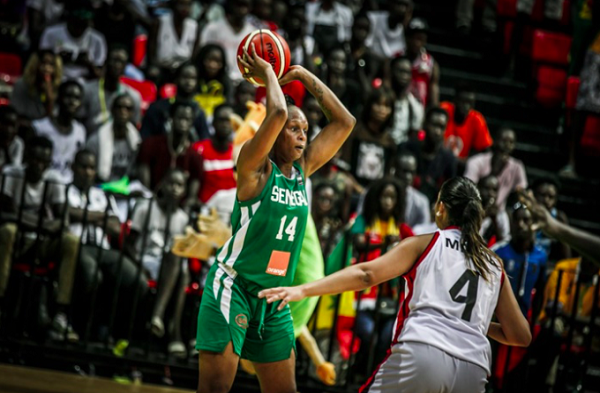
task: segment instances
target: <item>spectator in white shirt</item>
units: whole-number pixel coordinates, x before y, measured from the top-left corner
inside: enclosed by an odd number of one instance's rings
[[[43,33],[39,45],[40,49],[50,49],[61,56],[64,64],[63,75],[64,79],[76,78],[93,79],[101,76],[102,67],[106,58],[107,48],[104,36],[92,27],[93,12],[87,1],[82,0],[74,3],[68,11],[67,23],[62,23],[46,28]]]
[[[385,58],[392,58],[404,54],[406,49],[406,45],[404,33],[404,29],[411,17],[414,5],[412,0],[387,0],[386,11],[372,11],[368,13],[369,18],[371,21],[371,32],[367,40],[367,44],[376,54]]]
[[[335,0],[326,0],[322,1],[309,2],[306,5],[307,33],[314,37],[321,53],[326,53],[334,47],[346,41],[349,41],[351,37],[351,30],[354,18],[351,9],[345,5]]]
[[[236,84],[243,80],[242,76],[237,65],[237,50],[240,43],[246,35],[247,35],[256,29],[248,20],[251,4],[251,0],[227,0],[225,7],[226,15],[224,19],[211,22],[205,27],[201,34],[201,45],[205,45],[209,43],[217,43],[225,49],[227,66],[230,78]]]
[[[52,141],[54,147],[51,168],[59,172],[64,182],[69,184],[72,180],[72,171],[71,166],[76,153],[85,143],[86,133],[84,126],[75,119],[75,115],[79,110],[82,102],[83,94],[83,88],[81,84],[73,79],[60,84],[58,95],[58,115],[46,117],[32,122],[32,127],[37,135],[46,137]]]
[[[406,188],[405,223],[412,228],[419,225],[427,224],[431,222],[431,211],[429,199],[422,193],[414,188],[412,185],[417,172],[417,162],[415,156],[408,152],[402,152],[398,157],[396,161],[395,171],[394,175],[402,181]]]
[[[412,80],[412,62],[406,57],[399,57],[392,60],[390,67],[392,87],[396,95],[394,117],[392,127],[391,135],[395,142],[399,144],[408,140],[416,137],[418,132],[422,127],[424,112],[423,104],[411,93],[410,88]]]

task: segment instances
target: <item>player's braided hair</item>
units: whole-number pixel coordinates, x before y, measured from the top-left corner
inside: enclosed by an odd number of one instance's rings
[[[500,267],[500,263],[496,254],[488,249],[483,239],[479,233],[484,215],[480,194],[475,184],[470,180],[464,177],[455,177],[448,180],[442,185],[439,196],[439,201],[444,203],[447,210],[450,224],[458,226],[461,230],[461,238],[460,242],[462,251],[465,255],[472,263],[476,271],[487,281],[491,272],[490,265]]]

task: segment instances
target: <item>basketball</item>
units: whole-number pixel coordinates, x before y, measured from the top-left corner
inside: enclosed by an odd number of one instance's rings
[[[257,55],[271,64],[278,80],[288,71],[290,64],[290,51],[287,42],[278,34],[266,29],[260,29],[254,31],[246,36],[241,42],[238,48],[237,55],[243,58],[244,54],[244,48],[251,56],[251,44],[254,44]],[[257,86],[265,86],[264,82],[261,78],[251,76],[246,78],[249,82]],[[238,67],[243,76],[246,72],[244,67],[238,60]]]

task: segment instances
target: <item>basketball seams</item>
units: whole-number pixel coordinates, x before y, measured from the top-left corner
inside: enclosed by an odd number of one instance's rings
[[[252,43],[253,39],[260,31],[261,30],[255,30],[247,36],[246,41],[244,45],[244,49],[250,54],[250,44]],[[252,82],[253,84],[261,86],[263,84],[259,84],[253,77],[249,77],[248,80]],[[250,70],[244,67],[244,69],[246,73]]]
[[[270,31],[269,30],[265,30],[265,34],[269,35],[277,47],[279,60],[279,71],[277,74],[278,79],[282,77],[286,62],[287,61],[285,51],[284,53],[283,47],[281,41],[278,36],[277,36]],[[262,43],[262,34],[261,36],[261,45]]]
[[[249,34],[243,41],[243,48],[250,54],[250,46],[254,38],[258,35],[260,36],[261,53],[260,57],[266,60],[264,57],[264,40],[262,35],[265,34],[269,36],[276,47],[279,64],[279,70],[275,71],[278,79],[282,77],[286,67],[286,65],[289,60],[284,49],[283,40],[276,34],[266,29],[258,29]],[[264,84],[257,81],[254,77],[251,76],[246,79],[257,86],[264,86]],[[247,68],[243,67],[246,74],[249,70]]]

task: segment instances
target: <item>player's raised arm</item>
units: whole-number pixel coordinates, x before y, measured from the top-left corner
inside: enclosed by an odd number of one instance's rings
[[[248,200],[259,194],[262,189],[260,182],[261,178],[268,178],[271,168],[268,156],[275,142],[287,119],[287,107],[285,99],[277,78],[270,64],[256,54],[254,44],[252,44],[251,56],[244,48],[244,58],[237,58],[247,71],[246,76],[258,77],[264,81],[266,86],[266,117],[255,136],[244,145],[240,152],[237,164],[238,180],[238,199],[243,200]]]
[[[339,100],[333,92],[319,79],[313,74],[301,66],[294,66],[290,68],[289,72],[280,79],[280,84],[285,84],[298,79],[317,100],[323,112],[329,121],[329,123],[319,134],[311,144],[307,147],[304,160],[303,167],[306,176],[309,176],[330,160],[341,147],[351,133],[356,122],[355,118]]]

